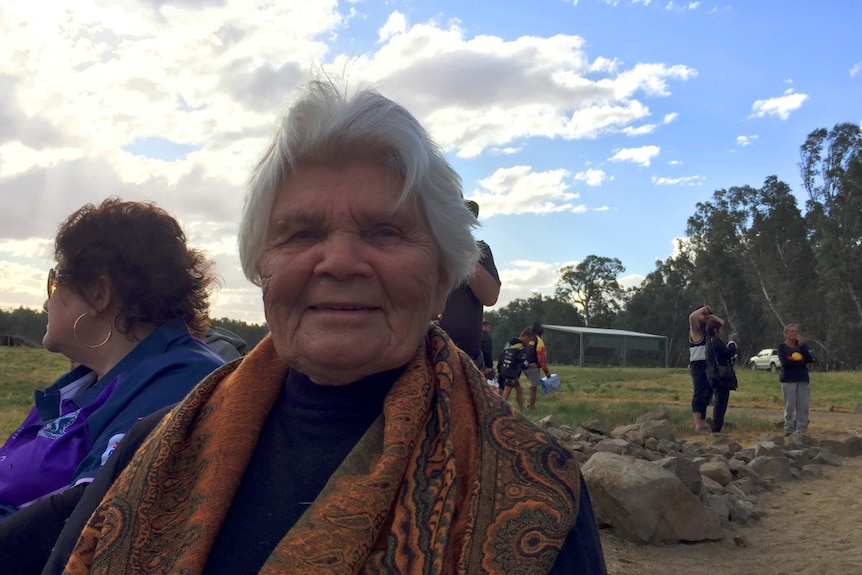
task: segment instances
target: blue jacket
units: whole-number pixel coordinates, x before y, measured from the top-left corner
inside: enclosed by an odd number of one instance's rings
[[[91,481],[124,435],[138,419],[182,399],[202,378],[224,363],[223,359],[200,340],[191,337],[181,319],[175,319],[155,330],[104,376],[93,384],[96,374],[84,366],[77,367],[60,378],[50,388],[35,391],[35,405],[25,420],[0,449],[0,505],[16,508],[50,494],[62,491],[74,484]]]

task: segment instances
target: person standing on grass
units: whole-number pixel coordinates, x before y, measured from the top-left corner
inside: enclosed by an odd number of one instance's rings
[[[728,404],[731,390],[737,389],[735,377],[732,383],[721,379],[718,374],[718,366],[731,365],[737,349],[736,334],[731,334],[726,345],[721,338],[723,325],[718,319],[710,319],[707,325],[706,332],[708,340],[706,351],[709,377],[715,399],[713,410],[713,420],[711,430],[714,435],[721,433]]]
[[[689,337],[690,365],[693,387],[693,392],[691,404],[694,426],[695,430],[700,433],[710,433],[710,429],[706,422],[706,413],[713,391],[708,378],[707,371],[706,345],[707,341],[706,325],[713,318],[723,325],[723,320],[714,314],[709,305],[705,305],[691,312],[689,319]]]
[[[806,433],[809,421],[810,391],[808,364],[812,363],[813,359],[806,344],[806,340],[798,331],[797,324],[788,324],[784,329],[785,341],[779,344],[778,353],[781,366],[779,377],[784,399],[784,436],[790,436],[794,431],[800,434]]]
[[[528,409],[534,409],[537,395],[537,389],[542,385],[540,371],[544,373],[546,377],[550,377],[550,373],[547,366],[547,351],[542,336],[544,332],[541,323],[535,321],[530,328],[526,328],[522,334],[522,336],[526,334],[528,338],[526,345],[528,349],[527,354],[529,365],[525,373],[528,377],[530,381],[530,386],[528,404]]]
[[[502,351],[498,361],[497,369],[498,375],[498,383],[502,392],[503,401],[508,401],[509,394],[513,388],[516,392],[516,402],[520,412],[524,411],[523,397],[521,385],[519,379],[522,371],[527,364],[526,353],[526,344],[523,337],[519,338],[512,338]]]

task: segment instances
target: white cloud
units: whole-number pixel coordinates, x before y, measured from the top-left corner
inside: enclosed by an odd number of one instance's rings
[[[626,148],[617,150],[615,154],[607,160],[614,162],[630,161],[643,167],[649,167],[653,158],[659,155],[660,151],[660,147],[652,145],[635,148]]]
[[[628,136],[635,136],[651,134],[656,130],[657,126],[656,124],[646,124],[636,127],[627,127],[623,129],[623,133],[624,133]]]
[[[862,71],[862,61],[860,61],[853,65],[849,71],[850,77],[854,77]]]
[[[736,138],[737,145],[741,147],[745,147],[752,144],[757,140],[759,136],[755,135],[747,136],[741,135]]]
[[[373,54],[356,57],[336,56],[328,69],[336,73],[348,68],[354,76],[372,81],[387,95],[402,103],[416,114],[443,147],[466,159],[474,158],[491,148],[507,147],[526,138],[540,137],[576,140],[619,131],[649,116],[649,109],[642,100],[649,96],[669,96],[671,81],[685,81],[695,76],[696,71],[686,66],[642,63],[618,72],[616,60],[599,57],[590,62],[582,37],[560,34],[547,38],[525,36],[510,41],[489,35],[467,38],[456,22],[445,29],[429,22],[411,25],[402,33],[393,36]]]
[[[575,180],[582,181],[591,186],[600,186],[605,180],[609,179],[606,173],[600,169],[588,169],[574,175]]]
[[[652,180],[653,184],[659,186],[659,185],[680,186],[701,186],[706,179],[702,176],[688,176],[673,178],[653,176]]]
[[[645,124],[637,127],[629,126],[622,130],[627,136],[636,136],[650,134],[654,132],[658,128],[658,124]],[[674,122],[678,117],[678,113],[668,113],[662,119],[661,124],[665,125]]]
[[[645,278],[643,274],[632,273],[625,276],[618,278],[618,282],[622,287],[626,288],[639,287],[642,283]]]
[[[469,197],[481,205],[480,218],[482,219],[496,215],[505,215],[531,213],[580,212],[586,211],[586,206],[574,204],[579,194],[568,192],[570,173],[563,169],[551,170],[543,172],[534,172],[530,166],[514,166],[496,170],[492,175],[479,181],[480,189],[474,191]]]
[[[525,260],[517,260],[512,262],[505,268],[498,270],[502,284],[501,290],[508,290],[505,300],[510,301],[518,297],[526,298],[536,291],[552,290],[556,279],[556,273],[560,266],[550,263]]]
[[[783,96],[773,98],[764,100],[756,100],[752,106],[752,113],[750,117],[755,117],[760,118],[768,116],[777,116],[782,120],[786,120],[792,112],[800,108],[804,102],[808,99],[808,95],[794,93],[792,88],[785,91]]]
[[[670,11],[675,11],[679,12],[696,10],[701,4],[699,1],[690,2],[676,3],[672,0],[665,5],[665,10]]]
[[[395,10],[388,18],[385,24],[378,32],[378,43],[382,43],[391,39],[393,37],[405,33],[407,28],[406,17],[401,13]]]

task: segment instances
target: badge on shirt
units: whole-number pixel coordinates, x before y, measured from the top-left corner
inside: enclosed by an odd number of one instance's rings
[[[126,434],[116,434],[109,439],[107,448],[103,453],[101,457],[101,465],[105,465],[106,462],[110,456],[115,450],[124,436]]]
[[[65,435],[67,429],[74,423],[77,418],[79,411],[75,411],[55,419],[49,422],[39,430],[37,436],[44,437],[51,439],[57,439]]]

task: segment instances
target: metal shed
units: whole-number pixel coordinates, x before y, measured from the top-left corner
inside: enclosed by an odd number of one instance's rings
[[[667,336],[643,333],[623,330],[543,324],[544,329],[575,335],[578,339],[577,345],[576,364],[582,367],[586,364],[630,366],[634,365],[660,367],[668,367]],[[554,349],[549,346],[552,353]]]

